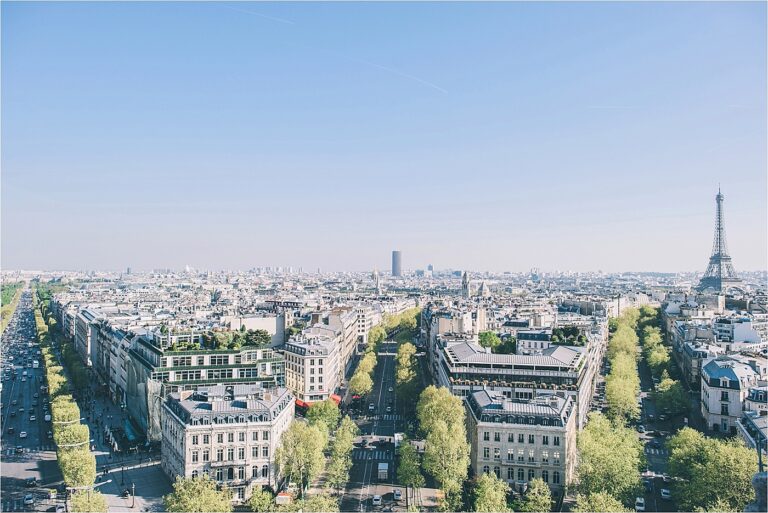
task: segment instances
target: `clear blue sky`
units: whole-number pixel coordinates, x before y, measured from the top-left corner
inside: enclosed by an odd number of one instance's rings
[[[487,4],[431,3],[2,3],[2,263],[4,268],[105,269],[193,266],[214,269],[288,265],[335,270],[388,269],[391,249],[403,250],[403,266],[523,271],[533,268],[568,270],[704,270],[711,251],[717,183],[726,195],[727,238],[736,269],[765,269],[768,208],[766,197],[766,3],[491,3]]]

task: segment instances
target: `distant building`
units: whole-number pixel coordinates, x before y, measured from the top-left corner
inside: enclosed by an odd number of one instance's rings
[[[736,421],[742,416],[745,402],[750,393],[751,388],[759,386],[765,380],[766,366],[766,358],[749,358],[739,355],[722,355],[709,360],[701,367],[701,412],[710,430],[727,433],[736,434]]]
[[[392,253],[392,266],[391,273],[393,277],[402,277],[402,256],[401,251],[395,250]]]
[[[336,330],[328,326],[317,324],[303,331],[300,338],[290,340],[284,347],[286,385],[295,395],[298,403],[303,406],[313,402],[326,400],[333,394],[340,383],[342,375],[341,350],[340,337]]]
[[[178,476],[189,478],[208,476],[233,491],[233,501],[242,503],[250,497],[253,491],[264,486],[277,487],[277,469],[273,459],[282,435],[288,428],[294,417],[294,397],[284,388],[264,389],[258,385],[220,385],[201,388],[196,391],[176,392],[167,396],[162,407],[162,468],[172,480]]]
[[[468,431],[471,446],[470,465],[476,475],[492,472],[516,490],[523,491],[532,479],[539,478],[548,484],[553,491],[562,492],[574,479],[577,456],[576,437],[577,432],[576,405],[573,398],[562,393],[539,393],[527,400],[511,399],[496,391],[482,390],[471,393],[466,399]]]

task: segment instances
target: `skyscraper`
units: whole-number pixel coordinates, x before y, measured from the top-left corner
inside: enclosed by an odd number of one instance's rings
[[[397,250],[393,250],[392,255],[392,268],[391,272],[393,277],[402,277],[402,260],[401,251]]]

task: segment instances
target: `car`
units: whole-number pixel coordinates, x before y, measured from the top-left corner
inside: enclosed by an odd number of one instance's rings
[[[15,452],[18,454],[22,454],[24,451],[23,447],[20,445],[16,447]]]
[[[655,420],[655,416],[652,414],[648,414],[647,417],[649,421],[651,421]]]
[[[33,396],[33,398],[37,399],[39,396],[39,394],[38,393],[34,393]]]
[[[18,401],[14,399],[13,401],[12,399],[12,406],[16,406],[18,403]]]
[[[29,494],[27,494],[26,496],[25,494],[23,501],[24,505],[33,505],[35,501],[33,495]]]
[[[36,421],[36,417],[35,415],[31,415],[29,420],[33,422]]]
[[[53,437],[52,432],[50,431],[47,432],[47,437],[48,439],[52,439]]]
[[[7,429],[7,433],[10,435],[13,435],[15,432],[15,428],[12,426]]]
[[[640,433],[645,433],[645,429],[644,425],[638,425],[637,427],[637,431]]]
[[[26,377],[22,377],[21,382],[26,382]]]
[[[392,393],[393,392],[393,388],[391,385],[388,389],[388,392]]]
[[[394,500],[398,501],[401,500],[402,494],[401,490],[399,489],[395,489],[393,493]]]
[[[27,438],[27,432],[23,431],[19,433],[19,437],[20,439],[24,439]]]
[[[658,416],[660,421],[664,421],[668,418],[666,414],[662,414]]]
[[[32,477],[25,479],[25,486],[29,488],[33,487],[37,487],[38,485],[36,478]]]
[[[368,409],[368,410],[372,412],[373,411],[375,410],[375,406],[374,403],[370,403]]]
[[[381,495],[374,495],[372,498],[372,505],[375,506],[380,506],[382,503],[382,499]]]
[[[636,497],[635,506],[635,511],[638,512],[645,512],[645,499],[642,497]]]
[[[22,413],[26,410],[25,409],[24,407],[20,407],[18,410],[18,412]]]
[[[386,412],[389,413],[392,411],[392,407],[391,406],[387,406],[386,408]]]
[[[662,489],[661,490],[661,498],[665,500],[671,500],[671,493],[669,489],[664,488]]]
[[[66,510],[64,506],[62,505],[57,505],[55,509],[55,513],[65,513]]]
[[[15,410],[11,410],[10,413],[10,417],[14,417],[16,416],[16,412]]]

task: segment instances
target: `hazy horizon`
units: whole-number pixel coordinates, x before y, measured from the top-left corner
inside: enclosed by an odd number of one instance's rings
[[[389,270],[391,249],[403,251],[403,269],[437,268],[522,272],[532,269],[582,272],[703,272],[710,256],[715,226],[715,194],[722,187],[728,248],[736,271],[765,270],[768,251],[768,155],[765,3],[212,3],[2,3],[2,269],[142,269],[191,267],[210,270],[287,266],[306,270]]]

